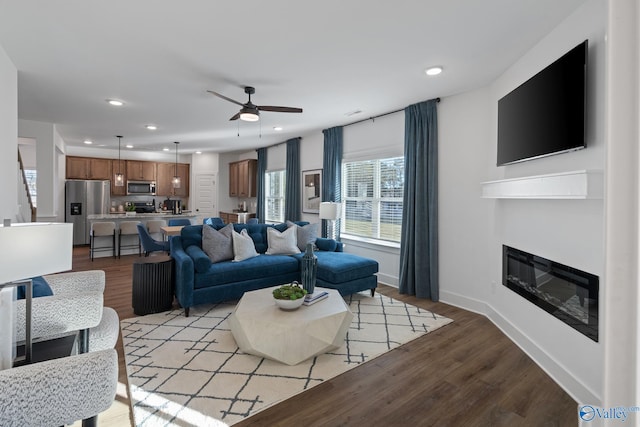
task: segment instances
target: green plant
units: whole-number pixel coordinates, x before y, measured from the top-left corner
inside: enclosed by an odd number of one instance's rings
[[[133,212],[134,212],[136,208],[134,204],[130,204],[126,206],[126,211]]]
[[[273,296],[277,299],[292,300],[296,300],[304,297],[307,293],[307,291],[301,287],[297,281],[295,281],[288,285],[283,285],[273,291]]]

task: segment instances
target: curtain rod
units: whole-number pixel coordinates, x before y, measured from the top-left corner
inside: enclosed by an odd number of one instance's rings
[[[385,113],[367,118],[343,125],[341,127],[345,127],[353,125],[364,122],[370,120],[374,121],[377,118],[383,117],[392,114],[404,111],[405,109],[406,108],[401,108],[403,109],[400,109]],[[437,97],[439,98],[435,98],[435,101],[439,103],[441,98]]]
[[[258,148],[271,148],[279,146],[287,143],[289,140],[298,138],[301,139],[303,138],[299,136],[291,138],[289,138],[289,139],[272,145]],[[256,153],[258,150],[259,149],[255,149]]]

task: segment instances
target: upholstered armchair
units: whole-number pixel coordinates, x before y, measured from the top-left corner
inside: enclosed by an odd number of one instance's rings
[[[32,336],[34,341],[55,338],[79,331],[89,330],[89,350],[100,350],[114,347],[118,336],[118,315],[113,309],[103,306],[103,295],[105,283],[105,273],[101,270],[89,270],[91,271],[61,273],[43,277],[52,289],[54,295],[33,298],[31,322]],[[16,341],[25,341],[25,323],[26,313],[25,300],[18,300],[15,307],[16,315]]]
[[[114,400],[118,379],[118,365],[117,352],[112,349],[66,357],[3,370],[0,371],[0,426],[57,426],[69,424],[81,419],[86,426],[95,425],[95,416],[110,407]]]
[[[158,241],[152,238],[146,228],[143,224],[138,224],[137,226],[143,250],[146,257],[152,252],[158,251],[162,251],[169,252],[170,248],[169,241]]]

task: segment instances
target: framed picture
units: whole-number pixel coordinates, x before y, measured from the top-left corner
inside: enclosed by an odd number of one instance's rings
[[[302,171],[302,213],[319,213],[319,208],[321,199],[322,169]]]

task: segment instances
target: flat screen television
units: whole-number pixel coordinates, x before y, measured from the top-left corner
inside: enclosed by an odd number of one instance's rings
[[[586,148],[585,126],[586,108],[586,83],[588,40],[581,43],[498,101],[498,121],[497,166],[504,165],[580,149]]]

